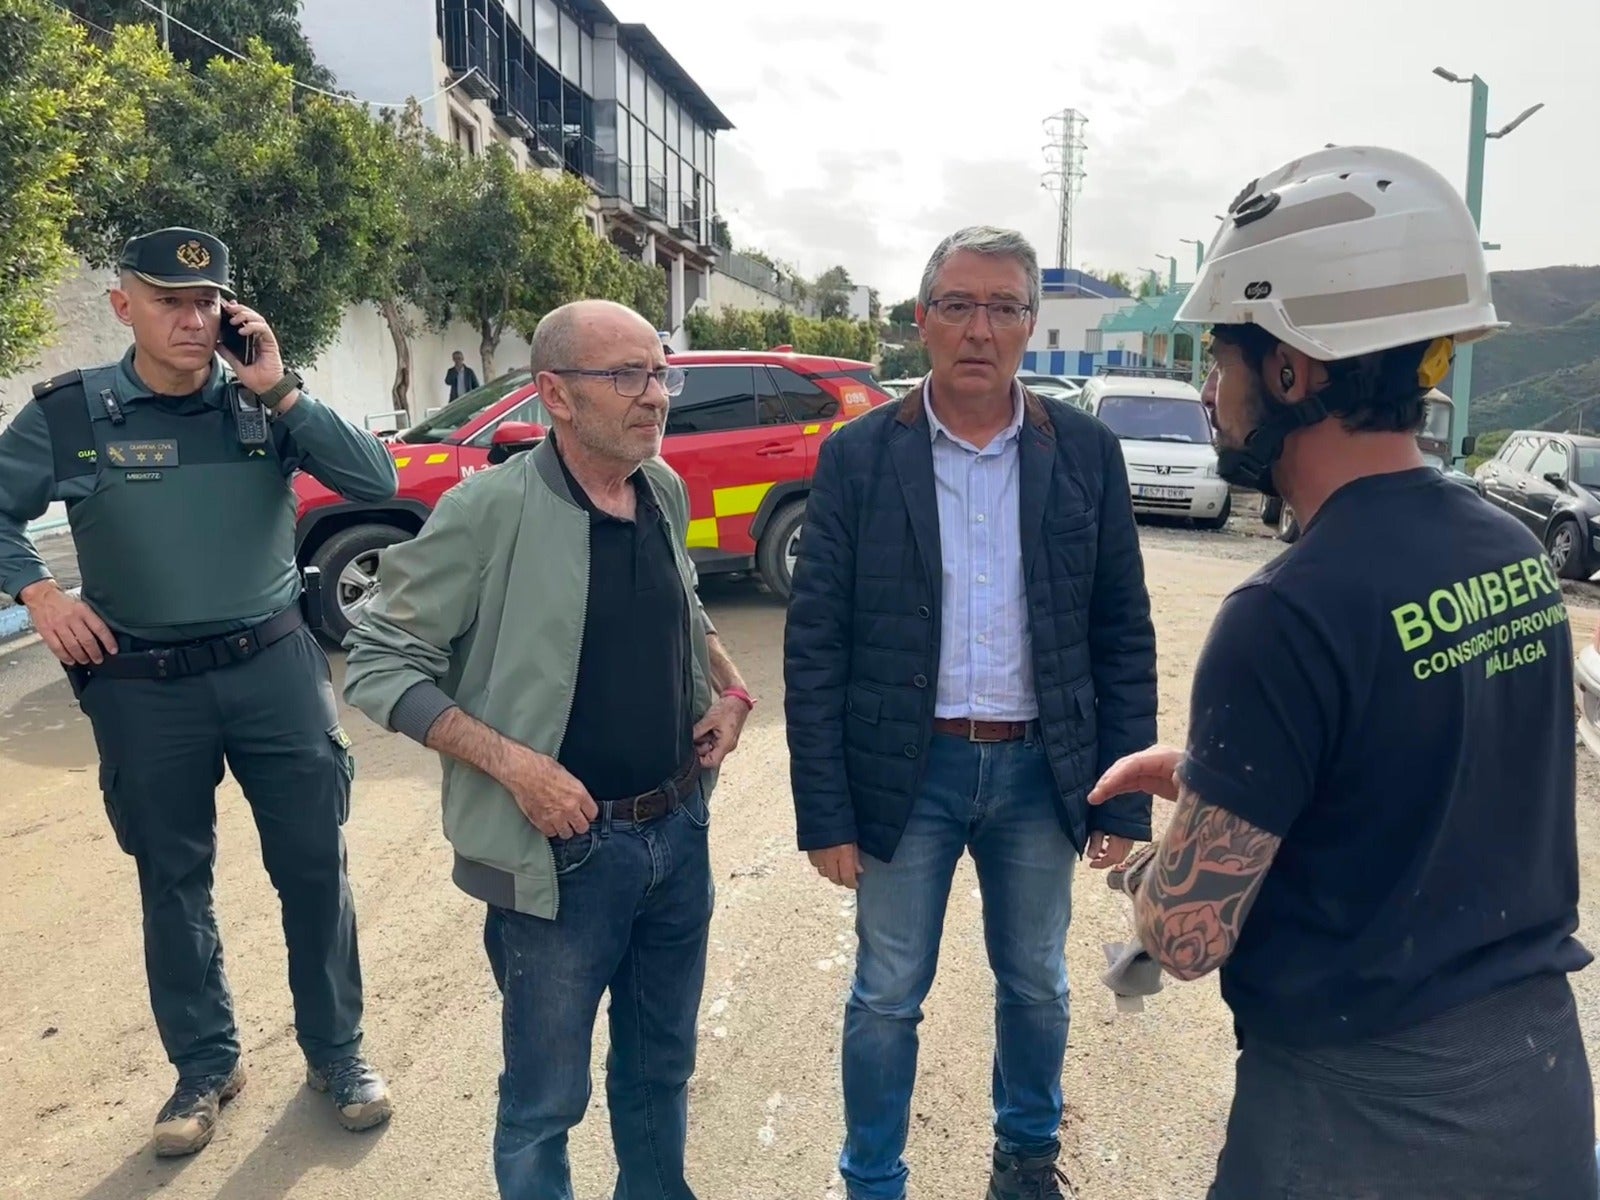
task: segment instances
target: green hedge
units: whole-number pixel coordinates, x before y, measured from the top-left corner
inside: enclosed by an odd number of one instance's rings
[[[735,310],[729,306],[718,317],[700,310],[690,314],[684,321],[691,348],[699,350],[767,350],[779,345],[791,345],[796,352],[872,362],[877,352],[879,339],[871,324],[839,318],[818,320],[783,310]]]

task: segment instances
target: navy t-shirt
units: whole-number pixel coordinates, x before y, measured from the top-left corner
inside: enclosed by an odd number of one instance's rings
[[[1333,1043],[1397,1030],[1531,975],[1580,970],[1592,957],[1576,939],[1578,886],[1572,643],[1559,585],[1536,539],[1514,519],[1429,468],[1360,479],[1339,490],[1316,515],[1297,544],[1226,598],[1200,658],[1194,681],[1184,782],[1198,797],[1284,839],[1222,976],[1222,993],[1244,1033],[1298,1046]]]

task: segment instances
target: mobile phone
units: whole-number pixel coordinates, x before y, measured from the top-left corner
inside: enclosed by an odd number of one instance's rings
[[[250,364],[254,360],[256,345],[255,337],[243,335],[232,322],[231,315],[224,310],[220,326],[219,347],[230,351],[243,364]]]

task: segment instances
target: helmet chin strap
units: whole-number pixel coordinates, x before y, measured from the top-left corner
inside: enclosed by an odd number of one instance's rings
[[[1281,455],[1286,438],[1295,431],[1319,423],[1330,415],[1321,400],[1315,397],[1309,398],[1292,406],[1269,401],[1269,412],[1265,419],[1246,436],[1242,447],[1225,447],[1218,451],[1218,476],[1231,485],[1247,488],[1271,497],[1280,496],[1272,471]]]

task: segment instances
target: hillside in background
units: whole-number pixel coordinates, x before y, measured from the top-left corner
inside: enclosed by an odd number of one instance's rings
[[[1478,434],[1513,428],[1592,429],[1600,412],[1600,267],[1561,266],[1524,271],[1495,272],[1491,279],[1497,312],[1512,328],[1482,343],[1475,353],[1471,429]]]

